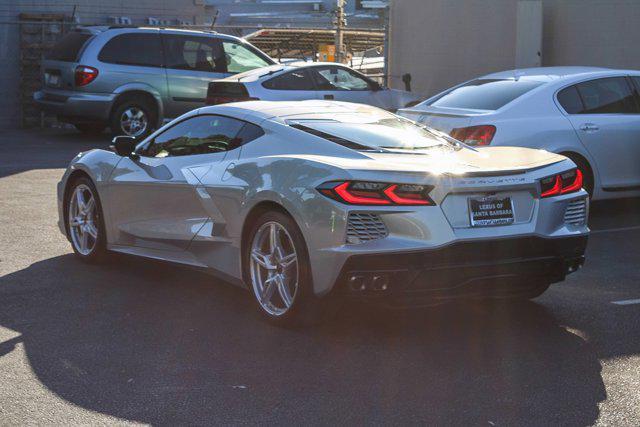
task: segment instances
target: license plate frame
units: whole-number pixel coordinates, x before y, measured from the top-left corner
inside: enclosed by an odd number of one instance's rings
[[[58,74],[50,73],[46,73],[46,81],[48,86],[55,87],[59,87],[60,85],[60,75]]]
[[[515,222],[515,212],[512,200],[510,196],[485,196],[481,197],[468,197],[468,207],[471,227],[485,227],[511,225]]]

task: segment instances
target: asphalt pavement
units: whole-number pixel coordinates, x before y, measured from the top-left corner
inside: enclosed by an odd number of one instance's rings
[[[86,265],[73,258],[69,244],[56,228],[55,186],[69,160],[80,150],[108,145],[107,135],[90,140],[66,129],[45,131],[9,131],[0,136],[0,425],[45,424],[310,424],[564,425],[640,425],[640,299],[640,263],[640,200],[593,203],[586,267],[532,302],[512,303],[469,302],[409,311],[392,311],[356,305],[347,306],[329,323],[307,330],[280,329],[264,323],[254,311],[247,292],[192,270],[132,257],[115,256],[105,265]]]

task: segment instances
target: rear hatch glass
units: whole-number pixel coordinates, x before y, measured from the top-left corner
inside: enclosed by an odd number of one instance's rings
[[[91,34],[79,32],[72,32],[67,34],[60,39],[46,56],[47,61],[48,60],[67,62],[76,62],[79,54],[82,48],[88,39],[91,38]]]
[[[545,82],[521,78],[519,79],[477,79],[464,84],[445,93],[436,99],[424,104],[435,107],[481,110],[496,110],[511,102],[521,96],[545,83]]]
[[[341,114],[335,114],[332,118],[322,119],[293,119],[287,121],[289,125],[356,150],[412,151],[426,150],[438,146],[444,146],[449,145],[447,141],[424,128],[410,121],[390,114],[376,116]]]

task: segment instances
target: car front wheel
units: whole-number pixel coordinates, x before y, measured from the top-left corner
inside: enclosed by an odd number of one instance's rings
[[[74,181],[67,194],[66,201],[66,223],[68,234],[74,253],[83,261],[94,262],[101,260],[106,252],[106,242],[101,204],[95,187],[91,180],[85,177],[80,177]]]

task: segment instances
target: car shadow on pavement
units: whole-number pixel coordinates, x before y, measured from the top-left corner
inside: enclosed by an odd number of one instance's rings
[[[156,424],[301,423],[470,424],[593,424],[598,416],[598,405],[606,396],[596,351],[582,338],[566,329],[547,308],[535,303],[464,303],[410,311],[389,311],[351,304],[344,306],[336,318],[318,328],[287,330],[265,324],[255,313],[247,292],[221,283],[207,275],[179,267],[117,255],[106,265],[85,265],[69,254],[38,262],[22,270],[0,278],[0,326],[14,330],[19,336],[0,344],[0,358],[14,351],[21,342],[32,369],[44,386],[67,401],[84,408],[128,420]]]

